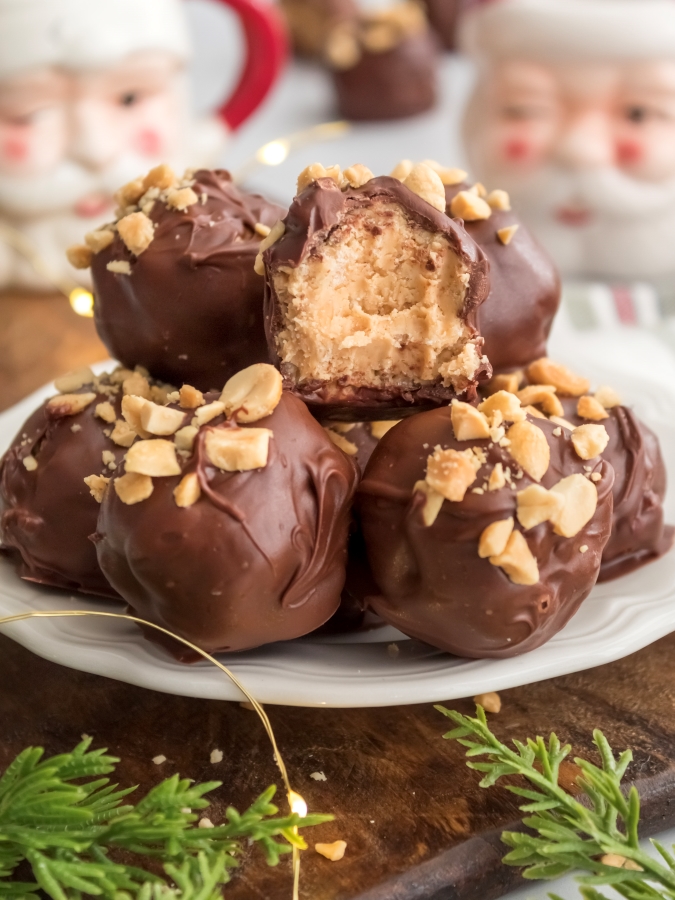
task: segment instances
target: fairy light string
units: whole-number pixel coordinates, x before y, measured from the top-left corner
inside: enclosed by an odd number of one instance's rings
[[[292,788],[285,763],[279,749],[271,723],[263,707],[234,674],[231,670],[207,652],[186,639],[161,626],[132,615],[100,611],[82,610],[62,610],[33,611],[0,617],[0,626],[24,620],[40,618],[67,618],[90,617],[109,618],[127,621],[151,628],[168,636],[194,651],[200,656],[220,669],[241,692],[245,696],[260,719],[267,734],[273,750],[275,762],[278,766],[285,789],[288,803],[291,813],[296,813],[303,818],[307,813],[307,805],[303,797]],[[292,867],[293,885],[292,900],[299,900],[300,858],[300,848],[292,844]],[[292,831],[297,835],[299,830],[295,826]]]

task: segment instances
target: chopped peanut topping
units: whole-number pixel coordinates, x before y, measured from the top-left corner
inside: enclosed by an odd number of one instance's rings
[[[535,407],[530,405],[523,407],[526,414],[532,416],[536,418],[545,419],[548,417]]]
[[[182,212],[199,201],[199,198],[193,189],[189,187],[184,188],[169,190],[166,201],[168,206]]]
[[[194,409],[205,404],[203,393],[191,385],[183,385],[180,390],[178,404],[185,409]]]
[[[102,501],[108,485],[110,481],[109,477],[94,474],[84,478],[84,483],[89,487],[91,496],[100,504]]]
[[[129,262],[125,260],[113,260],[107,263],[106,268],[109,271],[116,274],[120,274],[131,275],[131,267]]]
[[[173,435],[182,427],[185,417],[183,412],[159,405],[149,400],[144,400],[140,410],[140,420],[142,428],[147,432],[153,435],[164,436]]]
[[[271,430],[264,428],[221,428],[210,430],[205,439],[206,455],[211,463],[218,468],[225,471],[247,471],[266,467],[268,458],[269,441],[273,434]]]
[[[443,185],[452,186],[459,184],[466,180],[468,173],[464,170],[457,168],[445,167],[434,160],[423,160],[423,162],[437,173],[441,179]]]
[[[489,561],[493,565],[500,567],[514,584],[523,585],[535,585],[539,580],[539,574],[537,562],[521,532],[514,530],[510,536],[505,550],[497,556],[491,557]]]
[[[552,415],[550,417],[550,421],[568,430],[573,431],[576,426],[571,423],[563,417]]]
[[[146,475],[129,472],[123,476],[114,480],[113,485],[116,493],[120,500],[127,505],[132,505],[142,501],[150,497],[154,489],[152,478]]]
[[[91,392],[77,394],[75,393],[61,394],[52,398],[47,403],[47,408],[52,415],[58,417],[75,415],[81,412],[91,404],[95,400],[97,395]]]
[[[122,420],[117,420],[114,428],[110,436],[111,440],[117,445],[127,448],[131,446],[138,435],[137,431],[126,421]]]
[[[563,497],[564,505],[553,521],[555,533],[565,537],[574,537],[592,519],[597,507],[597,490],[594,483],[580,474],[574,474],[563,479],[550,489]]]
[[[150,399],[159,404],[165,406],[170,402],[169,397],[176,393],[170,385],[162,384],[164,385],[150,385]]]
[[[331,843],[316,843],[314,847],[315,851],[331,861],[340,861],[344,856],[347,845],[344,840],[338,840]]]
[[[140,256],[147,248],[151,243],[154,237],[154,227],[152,222],[144,212],[134,212],[119,220],[117,226],[119,234],[128,250],[136,256]]]
[[[127,452],[125,459],[126,472],[156,477],[165,477],[179,475],[181,471],[176,455],[176,449],[173,442],[161,439],[151,439],[138,442],[132,445]]]
[[[282,379],[278,370],[269,364],[259,363],[248,367],[231,377],[226,383],[220,398],[225,407],[226,415],[241,423],[251,423],[270,415],[276,408],[282,396]]]
[[[456,440],[461,441],[488,438],[490,437],[490,425],[486,416],[472,405],[453,399],[451,406],[451,418]]]
[[[263,277],[265,271],[262,254],[278,240],[282,237],[285,232],[285,225],[280,219],[272,228],[267,236],[260,242],[258,252],[255,260],[254,267],[255,272]]]
[[[484,710],[489,713],[496,714],[501,711],[501,699],[499,694],[495,692],[488,692],[475,696],[473,699],[475,703],[483,707]]]
[[[115,410],[111,403],[107,401],[98,404],[95,408],[95,415],[104,421],[109,424],[115,423],[117,418]]]
[[[390,173],[390,177],[395,178],[400,181],[403,182],[413,169],[413,162],[410,160],[401,160]]]
[[[601,386],[596,391],[594,396],[595,400],[599,403],[606,409],[611,409],[616,407],[622,405],[622,400],[618,393],[613,388],[606,386]]]
[[[583,396],[579,398],[577,406],[577,414],[579,417],[598,421],[609,418],[609,415],[605,409],[594,397],[588,396]]]
[[[516,395],[500,389],[478,405],[478,410],[490,418],[497,412],[501,413],[502,421],[520,422],[525,419],[525,414],[521,407],[520,401]]]
[[[504,487],[506,482],[505,476],[502,463],[497,463],[491,473],[488,482],[488,490],[491,491],[498,490]]]
[[[341,434],[328,427],[324,429],[332,443],[348,455],[353,456],[358,453],[358,448],[354,443],[350,441]]]
[[[313,163],[306,167],[299,175],[297,181],[296,193],[299,194],[311,183],[321,178],[328,177],[333,177],[336,169],[339,175],[339,167],[335,166],[326,168],[320,163]],[[342,178],[338,177],[333,179],[338,183]]]
[[[494,394],[500,391],[516,394],[523,379],[523,374],[521,370],[515,372],[495,375],[490,381],[487,386],[488,395]]]
[[[478,548],[478,554],[480,558],[487,558],[497,556],[504,552],[514,527],[514,521],[512,517],[493,522],[484,529],[480,536]]]
[[[511,209],[510,197],[507,191],[499,189],[495,189],[487,195],[486,200],[492,210],[499,211],[510,211]]]
[[[268,236],[271,230],[271,227],[266,225],[262,223],[256,223],[254,229],[257,234],[263,238]]]
[[[173,490],[173,494],[177,507],[186,508],[195,504],[201,495],[201,490],[198,477],[196,473],[190,473],[185,475],[177,487]]]
[[[467,490],[476,479],[476,474],[480,464],[471,450],[457,451],[453,449],[444,450],[439,447],[428,458],[427,465],[426,482],[446,499],[455,502],[462,502]]]
[[[441,510],[444,499],[443,495],[439,493],[424,480],[421,480],[416,482],[413,488],[413,494],[419,492],[425,495],[425,502],[422,511],[422,515],[425,526],[430,527],[434,524]]]
[[[564,505],[564,499],[558,494],[554,493],[539,485],[531,485],[517,494],[517,519],[526,531],[544,522],[551,521],[560,513]]]
[[[128,395],[123,397],[121,408],[123,417],[136,434],[142,438],[146,438],[150,437],[150,433],[143,428],[141,421],[141,412],[146,402],[145,398],[135,395]]]
[[[576,428],[573,432],[571,438],[572,443],[578,456],[585,460],[590,460],[600,455],[606,447],[609,441],[609,436],[606,429],[603,425],[591,424],[585,424]]]
[[[55,388],[61,393],[71,393],[86,385],[93,383],[95,377],[92,371],[89,367],[84,367],[68,373],[58,378],[54,381]]]
[[[519,391],[517,395],[523,406],[532,405],[540,405],[544,411],[550,415],[564,416],[564,409],[560,401],[556,395],[556,388],[551,385],[528,385]]]
[[[196,426],[189,425],[182,428],[175,433],[174,440],[176,446],[179,451],[191,452],[193,448],[194,442],[199,430]]]
[[[157,188],[160,192],[173,187],[177,180],[172,168],[166,164],[160,164],[149,171],[143,180],[143,193],[147,192],[150,188]]]
[[[563,365],[544,357],[531,364],[527,369],[528,380],[534,384],[552,385],[556,388],[558,395],[569,396],[579,396],[588,392],[590,385],[587,379],[575,374]]]
[[[492,210],[486,201],[470,191],[465,190],[458,193],[452,200],[450,206],[450,212],[453,217],[460,218],[468,222],[489,219],[492,213]]]
[[[423,163],[416,164],[404,180],[403,184],[440,212],[445,212],[446,205],[445,190],[440,177],[433,169]]]
[[[114,232],[108,228],[91,231],[85,235],[85,243],[95,255],[109,246],[114,240],[115,236]]]
[[[151,391],[149,382],[147,378],[139,372],[134,372],[123,381],[123,394],[136,396],[146,399],[150,399],[151,395]]]
[[[496,234],[498,239],[503,245],[508,246],[517,232],[520,226],[517,224],[512,224],[514,225],[507,226],[497,230]]]
[[[74,245],[66,249],[66,256],[70,264],[77,269],[86,269],[90,267],[92,262],[93,254],[92,250],[88,246],[82,245]]]
[[[548,469],[550,461],[550,450],[546,437],[541,429],[527,420],[513,424],[505,435],[509,441],[509,453],[518,464],[534,481],[540,481]]]
[[[370,430],[373,437],[377,440],[379,440],[401,420],[379,420],[370,422]]]
[[[114,195],[114,198],[120,207],[127,207],[136,204],[145,192],[144,179],[139,177],[121,187]]]
[[[214,401],[210,403],[197,408],[192,423],[200,427],[211,421],[215,418],[225,413],[225,404],[220,401]]]
[[[27,471],[35,471],[38,467],[37,461],[33,455],[29,454],[22,459],[22,463]]]
[[[374,176],[371,170],[362,164],[354,164],[343,172],[343,176],[346,181],[351,187],[356,188],[360,187],[370,181]]]

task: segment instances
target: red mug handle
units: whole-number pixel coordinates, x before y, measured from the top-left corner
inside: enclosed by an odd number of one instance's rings
[[[217,114],[230,131],[238,128],[260,105],[276,81],[287,59],[288,45],[284,23],[275,6],[258,0],[218,0],[224,5],[233,9],[240,19],[245,34],[246,48],[246,59],[237,84],[232,94],[218,110]]]

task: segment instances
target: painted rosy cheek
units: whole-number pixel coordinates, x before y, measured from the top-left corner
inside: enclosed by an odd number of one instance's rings
[[[159,134],[154,129],[144,129],[138,133],[136,140],[136,145],[141,153],[148,156],[157,156],[162,150],[163,142]]]
[[[527,160],[532,154],[532,148],[529,142],[520,138],[513,138],[508,140],[503,144],[502,151],[503,158],[511,162],[521,162]]]
[[[644,148],[642,144],[633,140],[618,141],[616,149],[617,162],[621,165],[629,165],[638,163],[642,161],[644,157]]]
[[[3,158],[11,162],[20,162],[25,161],[29,154],[28,142],[22,138],[16,137],[7,137],[0,145],[0,153]]]

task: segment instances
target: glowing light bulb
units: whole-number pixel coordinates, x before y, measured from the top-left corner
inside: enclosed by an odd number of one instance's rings
[[[88,291],[82,288],[74,288],[69,295],[69,300],[71,307],[77,315],[88,317],[93,317],[94,313],[93,311],[94,301],[93,295]]]
[[[303,797],[295,791],[291,790],[288,795],[289,804],[292,812],[297,814],[302,817],[306,817],[308,810],[307,805]]]
[[[270,142],[262,146],[256,154],[257,161],[265,165],[272,166],[277,166],[284,162],[289,155],[290,147],[288,140],[282,139],[278,139]]]

